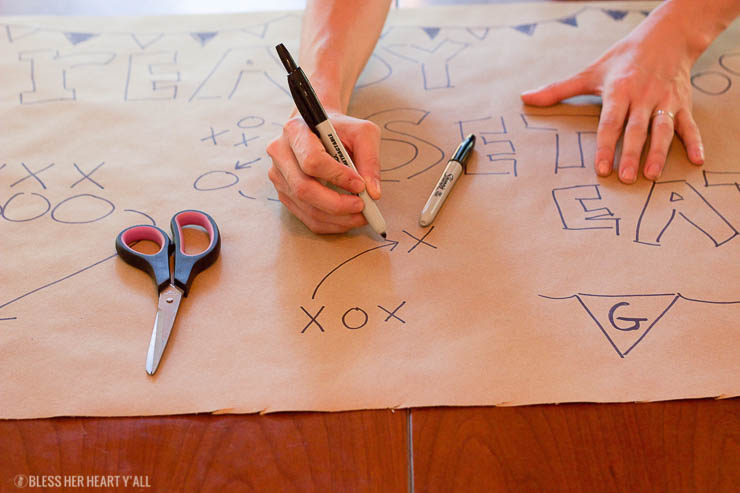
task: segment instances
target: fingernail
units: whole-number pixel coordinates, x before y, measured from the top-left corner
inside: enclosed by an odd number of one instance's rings
[[[651,163],[646,166],[644,173],[646,178],[653,180],[655,180],[659,178],[661,171],[660,167],[658,163]]]
[[[373,182],[377,196],[380,197],[381,193],[381,184],[380,179],[374,177]]]
[[[693,148],[693,150],[692,155],[693,153],[692,159],[695,163],[699,164],[703,163],[705,158],[703,146],[699,145]]]
[[[621,172],[620,176],[622,181],[626,183],[632,183],[636,180],[636,175],[635,170],[631,167],[626,167],[621,170]]]
[[[601,176],[607,176],[610,174],[611,170],[611,162],[610,164],[606,159],[599,161],[597,165],[597,173]]]

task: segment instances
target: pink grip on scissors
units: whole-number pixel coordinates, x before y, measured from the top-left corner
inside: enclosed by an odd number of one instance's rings
[[[149,226],[135,226],[125,230],[121,235],[121,239],[124,245],[129,248],[132,243],[139,241],[151,241],[157,243],[160,247],[157,253],[166,245],[166,242],[163,235],[159,230]]]

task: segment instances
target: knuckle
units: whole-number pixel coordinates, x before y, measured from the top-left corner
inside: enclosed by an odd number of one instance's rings
[[[298,133],[301,128],[302,128],[303,124],[302,120],[298,117],[294,117],[289,120],[284,124],[283,129],[286,134],[290,135],[294,135]]]
[[[627,75],[620,77],[616,78],[611,84],[611,89],[610,91],[612,95],[617,97],[621,97],[629,95],[632,91],[633,83],[632,78]]]
[[[601,116],[600,120],[598,125],[600,130],[612,131],[616,131],[621,130],[623,122],[615,115],[610,113]]]
[[[268,171],[268,177],[273,184],[273,185],[277,185],[279,181],[279,173],[275,168],[274,166],[271,166]]]
[[[302,181],[294,186],[293,190],[293,194],[298,201],[302,202],[306,202],[310,197],[310,187],[306,181]]]
[[[301,169],[307,174],[311,176],[318,176],[321,170],[321,154],[317,152],[311,152],[306,155],[304,159],[301,163]]]
[[[277,156],[279,152],[279,146],[280,148],[279,139],[274,139],[266,146],[266,151],[270,157],[274,160]]]
[[[340,168],[335,171],[328,179],[328,181],[345,189],[348,186],[351,179],[346,173],[345,170]]]
[[[379,136],[381,132],[380,127],[372,121],[366,120],[361,124],[361,128],[363,132],[369,135],[375,136]]]

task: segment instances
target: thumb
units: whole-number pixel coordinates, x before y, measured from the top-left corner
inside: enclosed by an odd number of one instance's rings
[[[525,92],[521,94],[522,101],[526,104],[537,106],[549,106],[571,97],[579,95],[592,93],[585,78],[581,73],[570,78],[555,82],[537,89]]]

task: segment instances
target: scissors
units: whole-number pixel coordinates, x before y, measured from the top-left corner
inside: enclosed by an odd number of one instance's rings
[[[154,280],[159,295],[158,306],[146,361],[146,371],[150,376],[156,372],[172,330],[182,297],[188,295],[193,280],[197,274],[211,266],[219,256],[221,238],[217,225],[209,214],[196,210],[186,210],[175,213],[170,222],[174,243],[164,230],[152,225],[138,225],[127,228],[120,232],[116,239],[115,245],[120,258],[129,264],[149,274]],[[186,253],[182,228],[190,227],[200,227],[208,233],[210,243],[203,251],[193,254]],[[143,240],[152,241],[160,247],[156,253],[147,254],[136,251],[131,248],[132,243]],[[170,268],[170,256],[174,253],[173,271]]]

